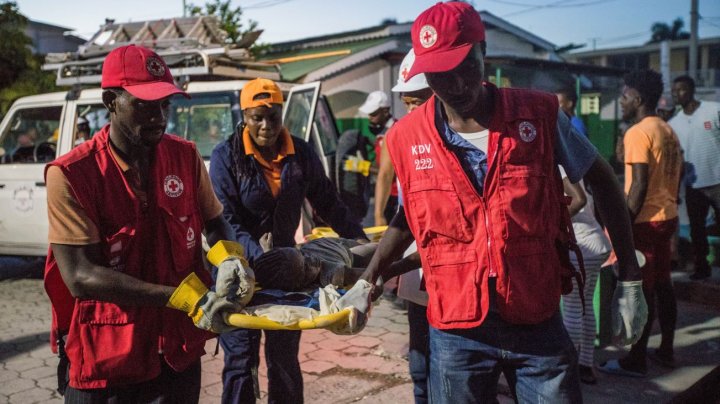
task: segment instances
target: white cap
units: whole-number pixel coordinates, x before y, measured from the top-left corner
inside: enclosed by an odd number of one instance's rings
[[[364,103],[360,106],[359,111],[364,114],[368,115],[376,111],[381,108],[385,108],[390,107],[390,100],[388,96],[385,92],[381,91],[375,91],[370,93]]]
[[[392,92],[400,92],[404,93],[417,91],[425,89],[429,87],[426,78],[424,74],[418,74],[412,77],[408,81],[405,80],[415,60],[415,54],[412,48],[404,58],[400,66],[397,83],[392,89]]]

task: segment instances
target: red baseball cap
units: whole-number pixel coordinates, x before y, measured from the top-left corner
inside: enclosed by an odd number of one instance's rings
[[[411,35],[413,47],[416,57],[406,79],[421,73],[443,72],[451,70],[458,66],[464,59],[474,44],[485,40],[485,28],[477,11],[469,4],[462,2],[440,2],[426,10],[418,16],[411,28]]]
[[[181,94],[190,99],[188,94],[175,85],[171,72],[161,57],[151,50],[140,46],[128,45],[113,50],[106,56],[102,69],[101,88],[122,88],[137,98],[148,101],[159,100],[175,94]]]

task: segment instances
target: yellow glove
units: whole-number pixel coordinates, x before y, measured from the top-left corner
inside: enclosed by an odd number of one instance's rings
[[[237,304],[227,299],[216,295],[216,293],[208,290],[204,283],[199,279],[195,273],[191,273],[179,284],[165,306],[186,312],[193,322],[197,327],[212,332],[219,333],[234,329],[226,324],[224,319],[226,314],[231,314],[240,310]]]
[[[207,255],[208,261],[218,268],[215,289],[218,296],[227,298],[238,303],[244,307],[251,299],[253,295],[255,287],[255,276],[247,261],[244,257],[244,250],[241,244],[232,241],[220,240],[209,251]]]

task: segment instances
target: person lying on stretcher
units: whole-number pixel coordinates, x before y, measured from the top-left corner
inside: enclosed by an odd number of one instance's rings
[[[291,292],[325,287],[331,284],[337,288],[349,287],[355,284],[368,264],[377,247],[377,243],[371,243],[361,244],[354,240],[341,238],[321,238],[309,241],[294,247],[273,247],[272,237],[271,233],[267,233],[259,240],[264,253],[254,261],[253,269],[257,281],[262,288],[279,289]]]

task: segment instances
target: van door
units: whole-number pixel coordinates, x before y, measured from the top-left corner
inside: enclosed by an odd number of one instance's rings
[[[47,236],[48,232],[46,194],[44,175],[45,164],[55,159],[58,154],[58,141],[65,103],[60,101],[26,104],[12,107],[0,128],[0,208],[0,254],[43,256],[47,253]]]
[[[306,84],[293,87],[288,94],[283,113],[283,123],[292,135],[300,138],[313,145],[315,151],[321,159],[325,172],[330,178],[332,165],[325,157],[325,153],[322,147],[322,143],[314,140],[318,136],[313,137],[313,131],[317,132],[315,125],[316,112],[321,86],[320,81]]]

